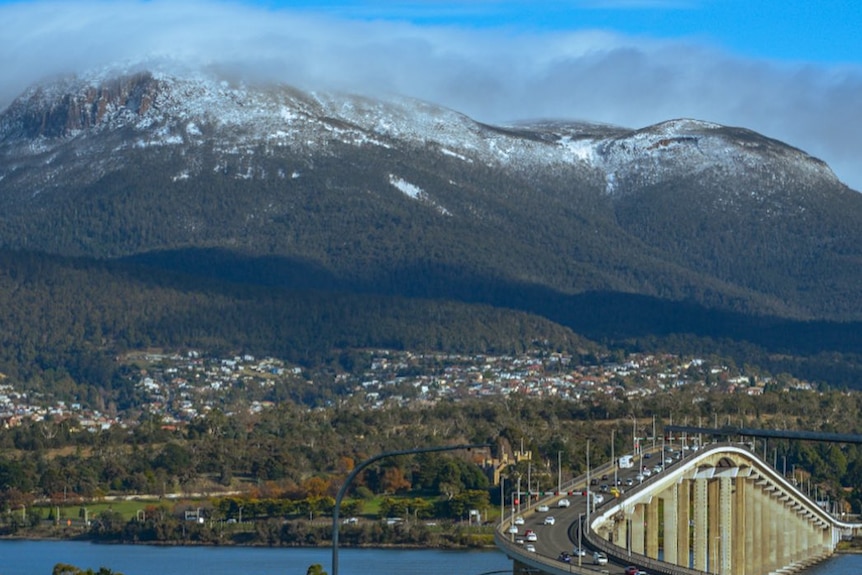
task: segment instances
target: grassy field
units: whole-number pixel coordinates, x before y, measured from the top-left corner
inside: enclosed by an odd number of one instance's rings
[[[60,519],[65,520],[69,519],[75,521],[84,519],[84,514],[82,510],[86,509],[86,517],[91,521],[105,511],[111,511],[119,514],[126,521],[130,520],[149,507],[164,505],[171,509],[179,502],[173,501],[160,501],[119,500],[121,501],[112,501],[92,502],[83,504],[57,505],[38,506],[42,513],[43,517],[55,517],[58,509]],[[193,506],[195,501],[183,500],[181,503]]]

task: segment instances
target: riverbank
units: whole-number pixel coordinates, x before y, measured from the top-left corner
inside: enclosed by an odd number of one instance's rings
[[[835,552],[843,554],[862,554],[862,537],[855,537],[849,540],[843,540],[838,543]]]
[[[332,523],[319,521],[266,519],[236,523],[221,521],[196,522],[190,521],[169,521],[163,524],[146,521],[112,525],[94,521],[89,526],[81,522],[58,523],[50,521],[42,521],[37,524],[0,532],[0,540],[55,541],[163,546],[218,547],[325,548],[332,546]],[[342,526],[339,532],[339,547],[344,548],[366,549],[447,550],[495,549],[493,538],[494,525],[463,525],[447,522],[438,525],[414,524],[394,524],[369,519]]]

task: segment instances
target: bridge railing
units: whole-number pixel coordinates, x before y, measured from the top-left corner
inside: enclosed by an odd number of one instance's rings
[[[511,558],[515,558],[519,562],[532,568],[540,570],[542,574],[553,575],[576,574],[581,575],[596,575],[600,573],[607,573],[607,567],[592,564],[590,559],[583,561],[582,565],[578,566],[578,558],[573,556],[570,563],[565,563],[556,558],[545,556],[538,553],[528,553],[524,551],[523,546],[512,542],[503,535],[498,530],[495,534],[495,544]]]
[[[675,565],[639,554],[631,552],[627,549],[614,544],[604,539],[590,529],[583,529],[582,534],[590,546],[604,552],[608,557],[616,562],[624,564],[634,564],[652,574],[671,575],[708,575],[710,573],[694,569]],[[580,528],[584,527],[583,523]]]

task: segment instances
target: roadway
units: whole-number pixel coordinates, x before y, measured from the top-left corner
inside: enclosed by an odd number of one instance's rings
[[[510,540],[520,543],[528,529],[536,532],[537,540],[533,543],[537,555],[546,559],[558,560],[561,552],[572,553],[579,544],[578,531],[579,518],[587,513],[585,492],[587,481],[586,476],[575,480],[568,493],[560,497],[546,498],[529,507],[521,506],[520,515],[524,520],[524,524],[518,526],[519,533],[509,535]],[[607,573],[613,575],[624,575],[625,567],[631,564],[619,564],[611,561],[606,565],[596,565],[593,561],[593,551],[584,538],[580,543],[587,553],[581,557],[572,556],[569,565],[573,573],[580,564],[580,570],[589,573]],[[604,497],[603,501],[590,510],[591,514],[609,503],[614,498],[609,491],[615,481],[613,467],[609,462],[591,471],[590,493],[599,493]],[[623,490],[637,482],[636,476],[641,472],[642,466],[646,465],[652,470],[654,466],[661,463],[661,447],[634,458],[634,467],[626,469],[617,469],[617,478],[620,482],[619,489]],[[558,507],[558,501],[566,498],[571,504],[567,507]],[[553,516],[555,521],[553,525],[544,524],[548,516]],[[539,511],[540,504],[548,504],[548,512]],[[607,485],[607,492],[602,491],[602,485]],[[558,566],[565,569],[565,564],[561,561]],[[519,515],[518,510],[514,509],[515,516]]]

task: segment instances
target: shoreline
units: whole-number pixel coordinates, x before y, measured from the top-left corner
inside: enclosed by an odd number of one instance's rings
[[[327,544],[314,545],[270,544],[259,543],[217,542],[183,541],[140,541],[110,540],[93,537],[71,537],[20,535],[0,535],[0,541],[22,541],[75,542],[109,546],[114,545],[124,545],[166,547],[214,547],[261,548],[327,549],[332,547],[331,541]],[[490,550],[497,549],[496,545],[438,545],[406,544],[373,544],[353,545],[340,542],[339,549],[373,549],[436,550],[440,551],[453,550],[465,551],[470,550]]]

